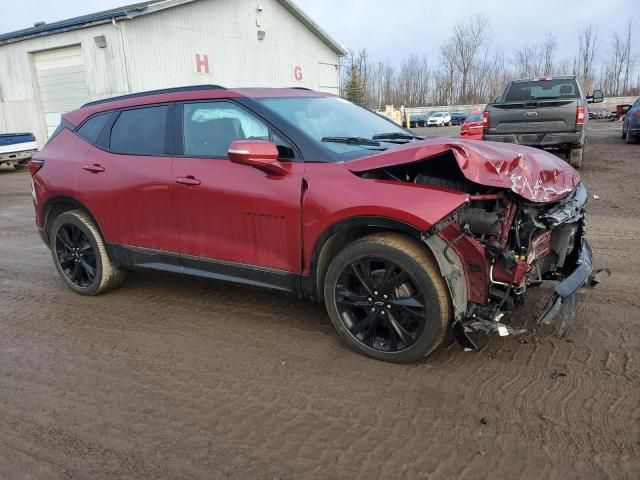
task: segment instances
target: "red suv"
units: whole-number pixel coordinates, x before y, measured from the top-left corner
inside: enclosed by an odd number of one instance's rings
[[[174,272],[280,290],[323,302],[337,331],[355,350],[382,360],[405,362],[423,358],[441,343],[449,331],[467,348],[475,348],[468,333],[479,330],[508,334],[523,331],[500,322],[502,315],[523,303],[527,290],[545,280],[560,280],[540,320],[548,324],[563,305],[572,314],[577,289],[593,280],[590,249],[584,238],[584,212],[587,196],[576,171],[550,153],[522,146],[449,139],[423,139],[380,116],[338,97],[304,89],[229,89],[213,86],[197,86],[141,93],[90,103],[65,115],[60,126],[30,164],[37,225],[63,281],[79,294],[94,295],[120,285],[129,269],[139,268]]]

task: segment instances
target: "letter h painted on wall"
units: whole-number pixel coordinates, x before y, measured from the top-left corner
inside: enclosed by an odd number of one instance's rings
[[[210,74],[208,55],[206,54],[195,54],[195,73],[202,74]]]

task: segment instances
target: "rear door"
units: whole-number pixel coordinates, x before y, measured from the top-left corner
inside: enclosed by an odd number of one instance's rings
[[[246,267],[248,273],[255,267],[298,273],[301,271],[301,202],[304,165],[295,155],[292,145],[262,120],[244,107],[229,100],[183,103],[177,108],[177,121],[182,127],[179,140],[181,155],[174,157],[171,176],[174,182],[173,203],[180,232],[180,248],[186,268],[214,268],[227,262],[229,275],[242,274],[238,269]],[[281,152],[281,160],[291,168],[286,176],[269,175],[252,167],[231,163],[227,157],[228,147],[234,140],[259,139],[274,141]],[[201,260],[213,261],[201,264]]]
[[[174,184],[171,177],[171,164],[169,120],[173,114],[174,105],[155,105],[94,116],[83,124],[77,132],[92,144],[85,153],[77,174],[78,199],[86,205],[97,220],[106,239],[107,243],[173,252],[178,252],[178,232],[171,202],[171,189]]]

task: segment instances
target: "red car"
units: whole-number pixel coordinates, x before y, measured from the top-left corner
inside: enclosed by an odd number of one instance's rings
[[[575,291],[591,279],[591,251],[584,237],[584,212],[587,196],[577,172],[557,157],[540,150],[512,145],[449,139],[424,140],[380,116],[337,97],[304,89],[226,89],[214,86],[198,86],[141,93],[90,103],[65,115],[60,126],[30,164],[37,225],[63,281],[81,295],[96,295],[121,284],[130,268],[162,270],[289,292],[324,303],[337,331],[354,350],[382,360],[405,362],[423,358],[441,343],[449,331],[467,348],[475,347],[468,334],[476,330],[507,334],[521,331],[500,322],[503,313],[522,304],[529,288],[546,280],[560,281],[540,321],[549,322],[563,304],[574,307]]]
[[[486,125],[483,114],[481,113],[474,113],[467,116],[465,121],[460,128],[460,134],[462,138],[469,139],[478,140],[482,140],[483,136],[483,129]]]

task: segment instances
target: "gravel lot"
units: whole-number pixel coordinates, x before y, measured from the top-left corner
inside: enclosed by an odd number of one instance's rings
[[[133,273],[121,289],[91,299],[74,294],[62,284],[34,227],[29,175],[0,167],[0,479],[110,479],[149,478],[211,479],[325,479],[359,478],[414,479],[640,479],[640,185],[640,145],[626,145],[619,137],[620,123],[591,122],[583,178],[591,193],[588,227],[597,267],[609,267],[613,273],[598,289],[582,293],[576,322],[563,340],[533,322],[549,290],[533,295],[518,320],[531,330],[522,337],[483,337],[480,352],[463,353],[456,344],[439,350],[419,365],[394,365],[370,360],[351,352],[335,335],[321,307],[288,296],[193,279],[147,273]],[[458,127],[424,129],[428,135],[457,135]]]

